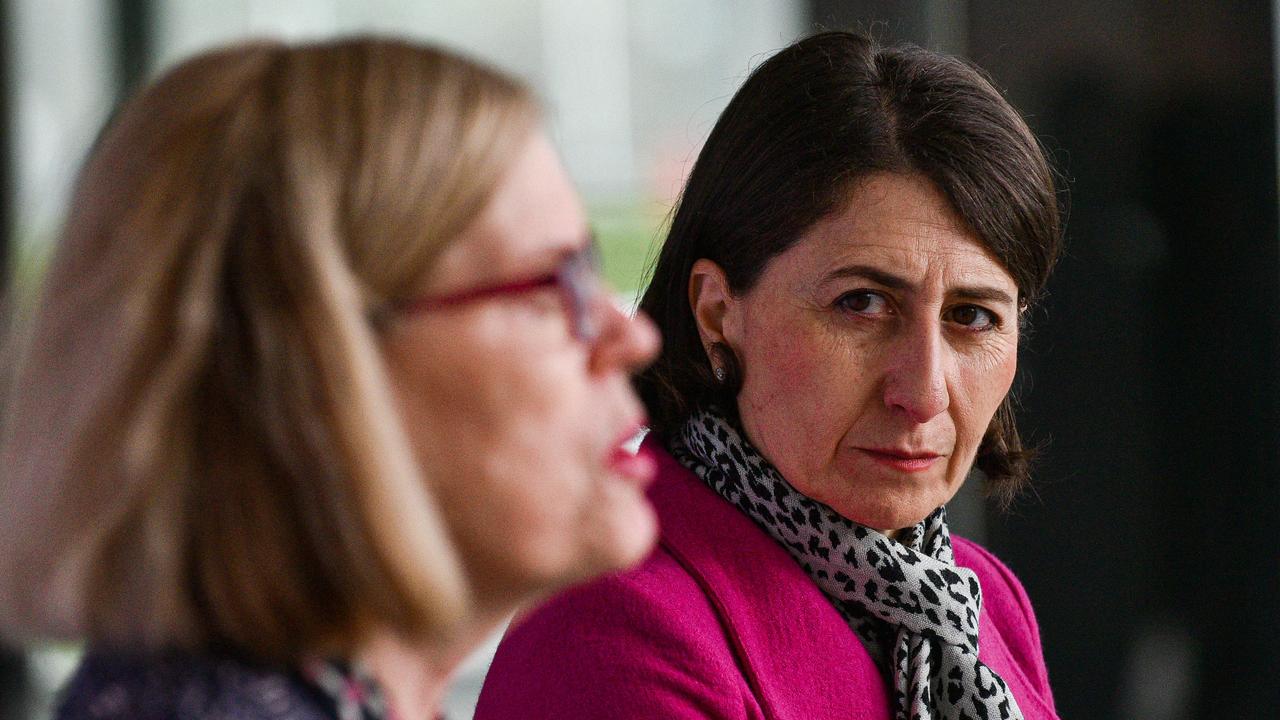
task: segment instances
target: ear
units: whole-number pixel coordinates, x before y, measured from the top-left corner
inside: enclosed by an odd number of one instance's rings
[[[691,270],[688,289],[690,303],[704,349],[708,349],[717,343],[723,343],[736,353],[739,305],[730,291],[727,279],[722,269],[713,261],[703,258],[696,261]]]

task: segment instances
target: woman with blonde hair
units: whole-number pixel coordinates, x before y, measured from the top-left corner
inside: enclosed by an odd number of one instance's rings
[[[627,376],[653,357],[658,339],[650,323],[621,313],[599,285],[582,207],[543,132],[527,89],[489,68],[437,49],[390,40],[354,39],[296,46],[262,43],[209,52],[179,65],[126,103],[104,132],[80,175],[67,224],[14,358],[0,447],[0,628],[16,639],[83,638],[88,650],[61,701],[60,718],[414,718],[435,714],[449,671],[473,645],[514,609],[574,581],[639,561],[655,539],[655,520],[643,491],[655,468],[621,449],[645,419]]]

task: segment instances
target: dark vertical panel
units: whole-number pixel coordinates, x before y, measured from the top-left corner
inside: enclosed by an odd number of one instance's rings
[[[0,647],[0,718],[20,720],[28,717],[32,703],[26,658],[18,651]]]
[[[120,96],[124,96],[147,79],[154,51],[153,32],[154,0],[115,0],[113,4],[115,27],[115,48],[117,79]]]
[[[1072,190],[1067,252],[1023,363],[1035,387],[1027,397],[1023,427],[1051,443],[1038,473],[1039,499],[993,525],[994,548],[1018,571],[1035,601],[1059,706],[1064,718],[1271,718],[1280,706],[1280,685],[1272,676],[1280,661],[1280,539],[1274,520],[1280,510],[1280,301],[1280,250],[1277,219],[1274,86],[1269,4],[1217,1],[1081,0],[1053,5],[975,0],[970,7],[972,57],[998,79],[1056,154]]]
[[[11,40],[10,5],[7,0],[0,0],[0,336],[7,330],[12,267],[14,230],[13,203],[13,177],[11,97],[13,92],[11,66],[13,47]],[[29,694],[30,690],[26,658],[20,651],[0,644],[0,718],[26,718],[30,701]]]
[[[1181,309],[1161,317],[1160,332],[1165,348],[1180,351],[1163,380],[1166,393],[1163,477],[1174,494],[1159,499],[1177,529],[1162,524],[1160,536],[1168,540],[1158,564],[1166,611],[1188,626],[1199,650],[1194,667],[1203,683],[1197,704],[1201,717],[1272,718],[1280,706],[1280,685],[1273,674],[1280,663],[1280,540],[1275,521],[1280,515],[1277,391],[1277,319],[1280,315],[1280,254],[1277,247],[1274,141],[1275,125],[1270,76],[1243,72],[1237,79],[1190,83],[1151,121],[1148,200],[1170,232],[1170,264],[1160,293],[1166,307]]]
[[[1023,429],[1048,445],[1036,474],[1038,497],[992,525],[993,548],[1017,570],[1035,602],[1056,698],[1063,717],[1120,718],[1128,665],[1145,619],[1160,619],[1150,602],[1156,511],[1155,481],[1161,456],[1159,394],[1158,281],[1168,262],[1168,237],[1144,200],[1143,143],[1138,139],[1146,112],[1134,94],[1150,81],[1129,83],[1115,75],[1123,66],[1138,74],[1148,67],[1138,55],[1144,47],[1130,35],[1143,25],[1123,3],[1114,3],[1098,21],[1107,31],[1092,32],[1076,19],[1089,11],[1078,4],[1059,13],[1001,2],[976,3],[971,23],[975,59],[996,76],[1054,154],[1070,189],[1067,250],[1052,280],[1045,309],[1034,318],[1034,335],[1022,353],[1023,369],[1033,388],[1024,398]],[[1127,50],[1113,45],[1128,38]]]

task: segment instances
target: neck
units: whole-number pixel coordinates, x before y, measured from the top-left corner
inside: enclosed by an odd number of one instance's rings
[[[410,640],[390,631],[378,631],[368,642],[360,655],[383,688],[395,716],[399,720],[428,720],[441,716],[443,699],[457,666],[492,633],[498,628],[505,615],[484,619],[476,618],[446,639]]]

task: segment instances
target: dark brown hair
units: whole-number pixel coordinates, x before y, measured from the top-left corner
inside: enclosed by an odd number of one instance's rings
[[[770,259],[789,248],[810,226],[845,203],[856,181],[878,172],[907,173],[928,177],[1016,281],[1021,306],[1032,304],[1042,292],[1060,248],[1060,216],[1053,174],[1043,151],[1018,113],[977,69],[960,60],[912,46],[882,48],[865,35],[826,31],[791,44],[753,71],[717,121],[690,175],[639,308],[653,317],[664,337],[662,355],[636,382],[656,433],[667,434],[680,426],[695,407],[713,405],[734,413],[741,376],[728,347],[712,348],[728,375],[725,382],[716,383],[688,301],[688,283],[693,262],[706,257],[721,266],[735,295],[749,291]],[[1026,481],[1030,451],[1022,446],[1015,422],[1013,396],[1001,403],[977,453],[976,466],[986,474],[992,494],[1007,502]]]

